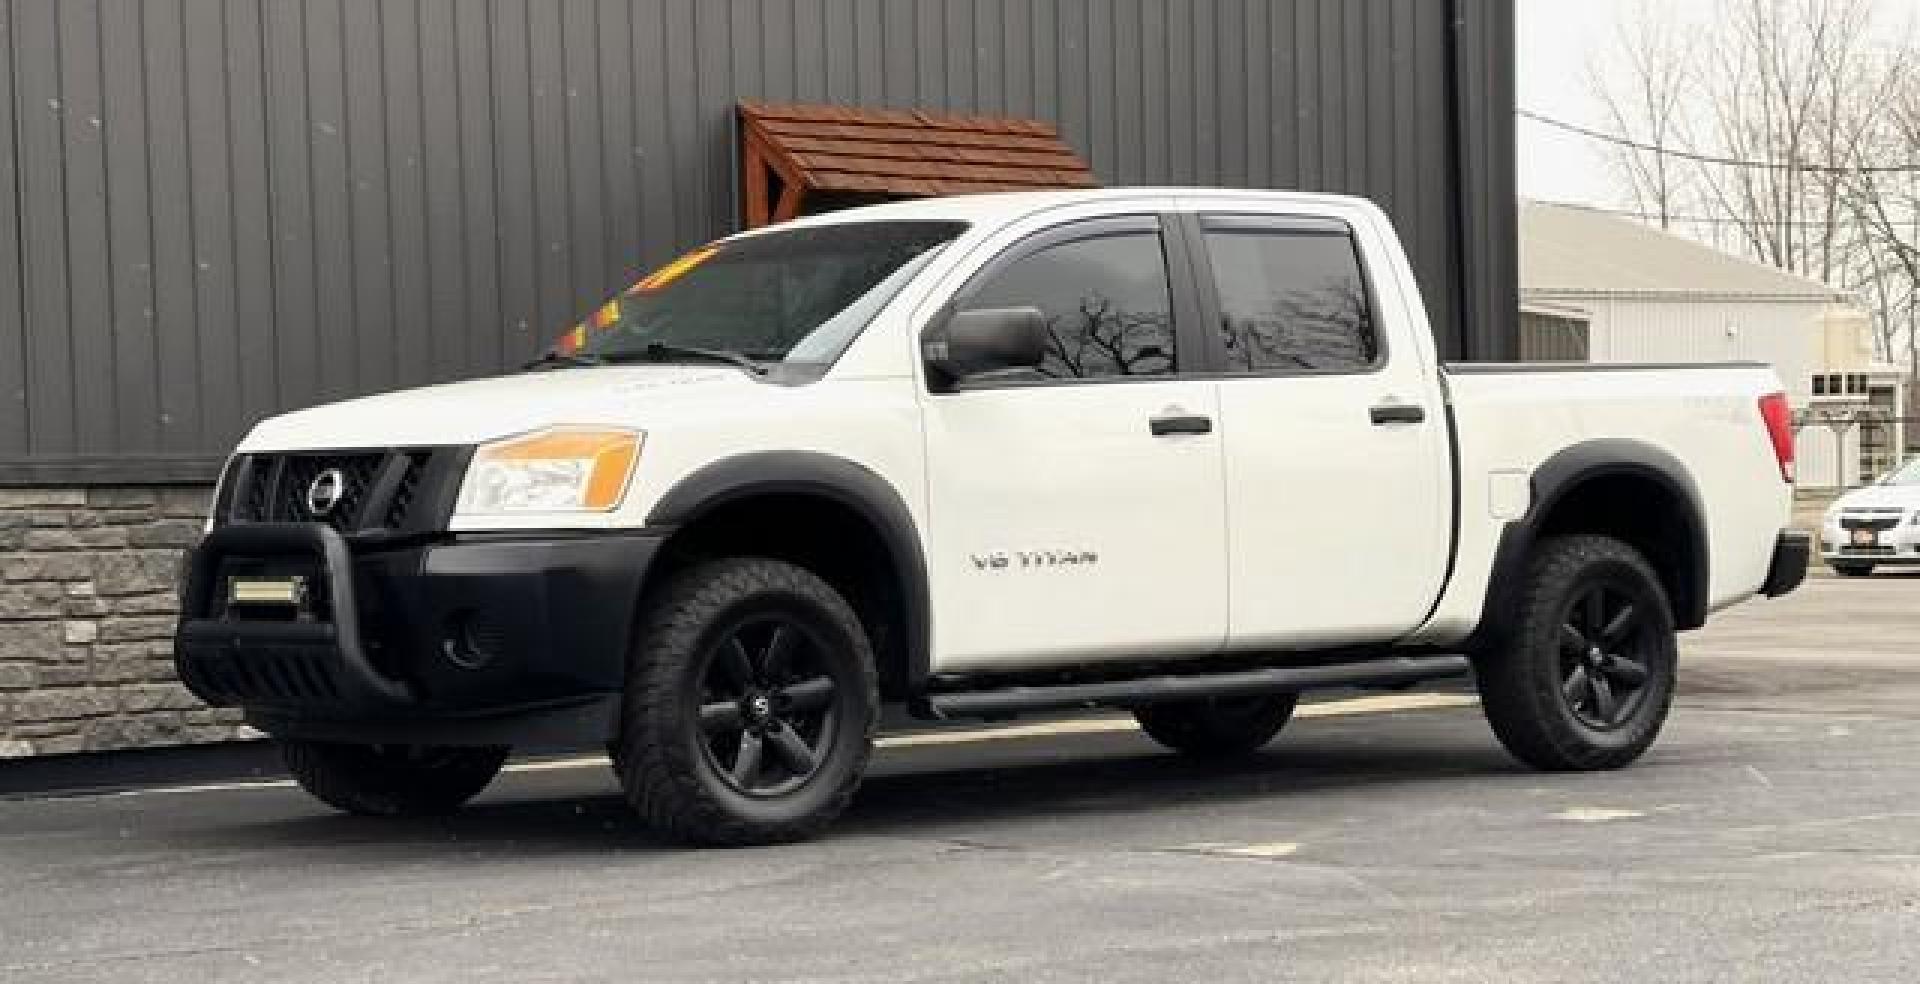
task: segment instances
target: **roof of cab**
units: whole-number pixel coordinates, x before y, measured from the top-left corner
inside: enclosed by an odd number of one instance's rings
[[[792,228],[866,221],[962,221],[978,225],[1003,225],[1047,210],[1079,205],[1156,198],[1209,198],[1256,199],[1297,206],[1348,204],[1363,201],[1354,197],[1313,193],[1248,189],[1157,187],[1112,187],[1096,189],[973,194],[924,198],[860,207],[803,217],[789,222],[763,227],[748,234]]]

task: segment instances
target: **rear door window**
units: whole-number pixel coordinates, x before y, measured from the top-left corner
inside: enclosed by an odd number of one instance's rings
[[[1228,371],[1270,374],[1367,372],[1380,362],[1382,348],[1355,241],[1344,228],[1262,227],[1256,220],[1203,219],[1204,238],[1220,309],[1219,328]]]

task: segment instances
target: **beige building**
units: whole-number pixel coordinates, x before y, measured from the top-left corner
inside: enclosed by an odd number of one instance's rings
[[[1773,365],[1782,377],[1799,423],[1799,480],[1804,489],[1858,484],[1890,467],[1905,439],[1894,419],[1908,414],[1903,371],[1874,361],[1868,316],[1849,295],[1816,281],[1731,255],[1627,218],[1573,206],[1523,202],[1520,215],[1521,354],[1526,359],[1590,361],[1597,363],[1759,361]]]

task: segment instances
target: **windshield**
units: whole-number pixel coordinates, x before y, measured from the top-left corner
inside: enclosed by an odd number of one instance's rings
[[[1914,458],[1885,476],[1881,481],[1882,485],[1903,486],[1911,486],[1920,485],[1920,458]]]
[[[892,221],[838,224],[757,235],[702,247],[664,266],[608,302],[558,343],[554,352],[586,361],[641,359],[684,361],[713,358],[713,352],[739,355],[758,362],[828,364],[838,357],[878,311],[937,251],[965,228],[962,222]]]

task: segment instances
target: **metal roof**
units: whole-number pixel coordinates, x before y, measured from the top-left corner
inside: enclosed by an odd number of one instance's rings
[[[1519,280],[1522,294],[1529,297],[1657,296],[1678,299],[1721,299],[1823,302],[1852,301],[1851,295],[1815,280],[1723,252],[1631,219],[1584,207],[1536,202],[1522,202],[1519,219]]]
[[[1096,187],[1092,171],[1050,124],[1028,119],[820,105],[779,105],[745,102],[739,108],[749,134],[760,139],[778,164],[810,190],[928,196],[1043,188]]]

